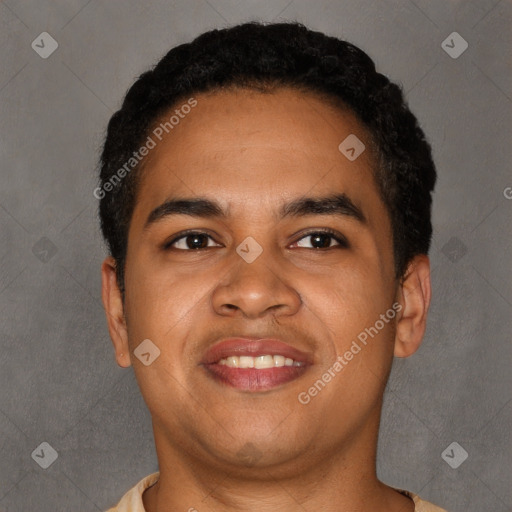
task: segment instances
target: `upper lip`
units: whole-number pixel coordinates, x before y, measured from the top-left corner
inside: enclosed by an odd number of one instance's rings
[[[231,338],[226,338],[210,347],[206,352],[202,362],[204,364],[208,364],[215,363],[230,356],[248,356],[255,357],[265,355],[280,355],[298,362],[308,363],[312,363],[310,355],[276,338],[259,338],[233,337]]]

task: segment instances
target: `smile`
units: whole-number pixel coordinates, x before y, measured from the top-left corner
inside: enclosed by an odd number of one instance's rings
[[[302,376],[313,362],[311,354],[300,350],[279,340],[273,339],[255,339],[231,338],[216,344],[207,351],[201,363],[208,376],[217,382],[243,391],[256,392],[267,391],[292,381]]]
[[[255,357],[247,356],[238,356],[234,355],[221,359],[218,364],[227,366],[233,368],[240,368],[244,369],[248,368],[265,369],[279,367],[304,366],[305,363],[288,358],[281,355],[263,355]]]

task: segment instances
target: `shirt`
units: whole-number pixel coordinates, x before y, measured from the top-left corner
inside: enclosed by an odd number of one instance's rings
[[[116,506],[106,511],[107,512],[145,512],[142,499],[142,495],[145,490],[157,482],[159,476],[159,472],[156,472],[144,478],[125,494]],[[399,492],[411,498],[415,504],[415,512],[448,512],[428,502],[423,500],[417,495],[411,492],[399,489],[395,489]]]

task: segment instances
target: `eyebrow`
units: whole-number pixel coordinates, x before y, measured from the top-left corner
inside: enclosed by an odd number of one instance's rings
[[[367,220],[361,209],[345,194],[341,193],[322,197],[301,197],[282,205],[279,214],[281,219],[288,217],[300,217],[312,215],[331,215],[347,217],[354,219],[362,224],[366,224]],[[170,198],[150,212],[143,229],[149,228],[153,224],[165,218],[175,215],[185,215],[202,218],[216,217],[225,218],[229,217],[229,212],[223,209],[217,201],[199,197],[199,198]]]

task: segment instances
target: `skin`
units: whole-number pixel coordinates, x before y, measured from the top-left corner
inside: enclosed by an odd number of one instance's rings
[[[129,231],[126,267],[126,298],[124,306],[116,281],[114,260],[108,256],[102,264],[103,301],[118,365],[132,368],[152,417],[160,474],[159,481],[142,495],[147,512],[178,510],[217,511],[414,511],[414,502],[377,480],[375,468],[376,448],[383,393],[394,356],[406,357],[417,351],[424,334],[431,293],[428,256],[422,254],[413,259],[402,282],[395,279],[390,220],[372,176],[372,155],[367,131],[352,113],[334,107],[316,95],[282,88],[266,94],[243,89],[194,95],[198,104],[148,156]],[[246,393],[212,380],[199,364],[206,349],[219,339],[239,335],[277,337],[312,355],[314,363],[302,377],[266,392]],[[365,225],[350,216],[313,215],[279,219],[280,205],[302,196],[321,196],[344,192],[366,216]],[[377,321],[397,301],[402,309],[306,406],[298,401],[298,394],[308,390],[365,329]],[[200,197],[217,200],[231,213],[227,218],[170,216],[143,228],[150,212],[170,197]],[[167,251],[161,246],[186,228],[207,232],[208,249],[187,249],[186,238]],[[324,249],[315,248],[313,238],[303,233],[312,229],[333,229],[344,235],[351,246],[342,247],[328,237]],[[367,148],[355,161],[349,161],[337,148],[349,134],[356,134]],[[149,367],[142,364],[132,351],[148,337],[160,350],[160,355]],[[264,250],[252,264],[242,259],[235,250],[250,235]],[[248,462],[238,453],[251,448],[255,460]]]

